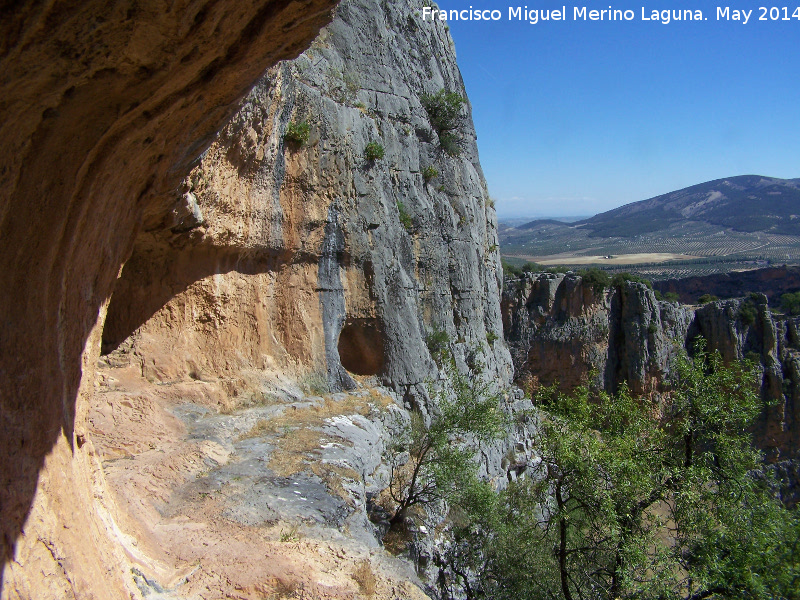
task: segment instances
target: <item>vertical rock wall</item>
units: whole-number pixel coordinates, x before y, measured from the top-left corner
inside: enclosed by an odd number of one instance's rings
[[[671,361],[679,347],[690,349],[695,338],[700,335],[708,341],[709,349],[719,351],[725,360],[752,359],[761,364],[762,376],[761,392],[765,402],[764,413],[755,430],[757,443],[765,450],[769,459],[797,458],[800,447],[800,414],[797,409],[800,396],[800,345],[798,318],[779,318],[769,311],[765,296],[758,294],[742,299],[720,301],[698,307],[656,300],[654,292],[642,284],[629,282],[618,288],[595,293],[576,274],[527,274],[507,282],[503,294],[503,313],[505,336],[513,357],[516,379],[522,386],[535,381],[547,385],[557,382],[567,390],[594,377],[595,383],[613,393],[624,380],[637,395],[659,393],[669,375]]]
[[[421,21],[422,1],[393,3],[370,0],[347,0],[338,7],[336,18],[304,54],[271,70],[259,83],[185,183],[186,203],[197,205],[141,236],[111,301],[104,339],[109,350],[135,331],[135,353],[156,379],[167,381],[189,377],[191,371],[235,378],[238,370],[259,369],[325,373],[333,389],[353,386],[351,375],[375,375],[407,397],[407,402],[425,404],[424,381],[437,375],[425,342],[428,332],[446,330],[460,359],[481,364],[503,381],[511,380],[511,362],[502,337],[499,303],[500,273],[495,216],[480,167],[468,102],[460,132],[463,150],[456,158],[443,152],[420,98],[444,89],[466,96],[451,38],[443,24]],[[309,141],[299,145],[284,138],[290,124],[309,123]],[[372,161],[365,156],[370,142],[382,145],[385,156]],[[434,168],[437,176],[425,179],[423,169]]]

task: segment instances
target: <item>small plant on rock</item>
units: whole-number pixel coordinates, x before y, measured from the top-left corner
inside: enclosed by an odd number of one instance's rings
[[[383,146],[379,142],[371,141],[365,148],[365,158],[369,161],[373,161],[383,159],[385,154],[385,150]]]
[[[399,218],[401,223],[406,230],[409,231],[413,228],[413,222],[411,217],[407,211],[405,206],[403,202],[397,200],[397,206],[399,214]]]
[[[297,146],[301,146],[308,142],[310,134],[310,127],[307,121],[303,121],[298,123],[292,122],[288,124],[286,131],[284,135],[284,140],[289,143]]]
[[[438,171],[431,165],[430,165],[424,169],[423,168],[422,174],[425,182],[427,182],[434,178],[438,176]]]

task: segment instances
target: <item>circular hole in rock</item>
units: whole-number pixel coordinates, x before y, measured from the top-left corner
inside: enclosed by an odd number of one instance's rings
[[[384,337],[377,319],[352,319],[347,321],[340,334],[338,344],[338,350],[342,366],[350,372],[359,375],[376,375],[382,371],[384,363]]]

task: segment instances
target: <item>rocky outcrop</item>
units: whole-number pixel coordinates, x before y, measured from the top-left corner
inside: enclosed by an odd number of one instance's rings
[[[714,302],[703,306],[687,305],[657,300],[653,291],[641,283],[627,282],[619,287],[595,291],[576,274],[527,274],[505,282],[502,305],[505,335],[514,361],[516,381],[523,386],[558,383],[562,389],[568,390],[590,381],[612,393],[625,381],[636,394],[656,394],[663,391],[675,352],[681,347],[691,349],[695,337],[703,336],[712,350],[718,350],[725,360],[749,358],[760,364],[762,373],[762,396],[765,401],[764,414],[755,431],[757,441],[771,460],[797,457],[800,450],[800,415],[796,409],[800,391],[798,330],[800,319],[780,317],[769,311],[766,296],[757,294],[744,298]]]
[[[302,56],[273,69],[261,80],[185,182],[181,195],[181,211],[140,236],[110,303],[103,338],[109,352],[135,331],[131,351],[150,379],[167,382],[197,378],[234,380],[239,390],[245,386],[241,372],[270,369],[301,376],[323,372],[333,390],[354,388],[354,376],[377,376],[414,406],[426,408],[425,380],[438,377],[425,340],[432,331],[446,331],[461,362],[481,363],[504,383],[511,379],[511,361],[502,343],[499,304],[500,269],[494,214],[479,163],[468,103],[459,132],[463,148],[457,157],[443,152],[421,98],[444,89],[466,96],[449,34],[442,24],[423,23],[414,13],[423,3],[395,5],[368,0],[342,2],[335,20]],[[308,140],[291,140],[286,131],[308,124]],[[383,157],[368,159],[366,148],[371,142],[383,148]]]
[[[0,595],[4,598],[127,597],[131,589],[123,575],[125,562],[98,513],[96,500],[102,493],[102,477],[85,428],[86,404],[91,394],[106,305],[137,233],[162,223],[173,210],[180,181],[265,68],[302,51],[329,19],[333,0],[163,3],[148,1],[110,3],[93,0],[80,3],[5,2],[0,8],[0,211],[0,312],[3,316],[0,367],[0,454],[3,462],[0,471]]]
[[[526,274],[515,280],[506,280],[502,305],[505,335],[515,364],[515,379],[523,384],[537,383],[547,385],[558,383],[563,390],[571,389],[590,380],[612,393],[625,380],[635,393],[646,394],[657,392],[675,350],[675,340],[685,339],[693,318],[693,311],[675,304],[657,301],[651,291],[641,284],[630,282],[615,290],[595,290],[575,274]],[[534,376],[536,381],[527,381]]]

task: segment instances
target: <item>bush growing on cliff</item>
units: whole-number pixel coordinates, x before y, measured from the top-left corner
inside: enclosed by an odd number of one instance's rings
[[[425,338],[426,345],[431,356],[437,364],[441,365],[442,360],[449,350],[449,345],[451,340],[446,330],[433,327],[427,334]]]
[[[410,232],[413,227],[413,222],[411,217],[402,201],[397,201],[397,207],[399,215],[399,219],[404,228]]]
[[[610,283],[614,287],[622,287],[625,282],[633,282],[645,284],[649,289],[653,289],[651,281],[640,276],[626,272],[615,274]]]
[[[742,323],[748,325],[753,325],[756,321],[758,313],[756,306],[751,300],[746,300],[740,305],[737,317]]]
[[[424,181],[427,182],[434,178],[438,176],[438,171],[431,165],[430,165],[424,169],[423,169],[422,173]]]
[[[439,136],[440,148],[450,156],[458,156],[461,151],[461,140],[457,132],[463,121],[462,107],[466,101],[463,97],[454,92],[449,92],[445,89],[441,89],[437,94],[424,94],[421,98],[421,102],[427,113],[430,123]]]
[[[589,286],[597,294],[601,294],[605,289],[611,285],[611,279],[607,273],[599,268],[594,267],[587,270],[579,271],[579,274],[582,278],[584,284]]]
[[[536,263],[531,262],[527,262],[520,266],[518,266],[508,262],[501,258],[501,263],[505,277],[518,277],[524,273],[535,273],[540,272],[544,269]]]
[[[310,134],[310,127],[307,121],[303,121],[298,123],[290,122],[287,127],[286,132],[284,135],[284,140],[289,143],[297,146],[301,146],[308,142]]]
[[[384,146],[377,142],[373,141],[366,145],[365,150],[365,156],[366,160],[371,161],[379,160],[384,158],[385,152]]]
[[[458,587],[467,598],[487,597],[497,600],[531,598],[575,600],[758,599],[799,598],[800,589],[800,524],[796,510],[783,507],[768,476],[760,471],[761,457],[753,448],[748,429],[761,410],[756,371],[750,363],[725,365],[718,353],[710,354],[700,345],[693,360],[682,354],[675,365],[672,393],[662,402],[633,397],[625,386],[613,397],[581,388],[566,396],[549,387],[536,400],[546,407],[533,451],[542,459],[528,478],[512,483],[501,494],[484,494],[481,506],[472,506],[454,529],[454,542],[445,559],[452,573],[443,586]],[[449,588],[442,595],[454,597]]]
[[[700,304],[704,304],[717,301],[719,298],[716,296],[707,293],[702,295],[698,298],[698,303]]]

